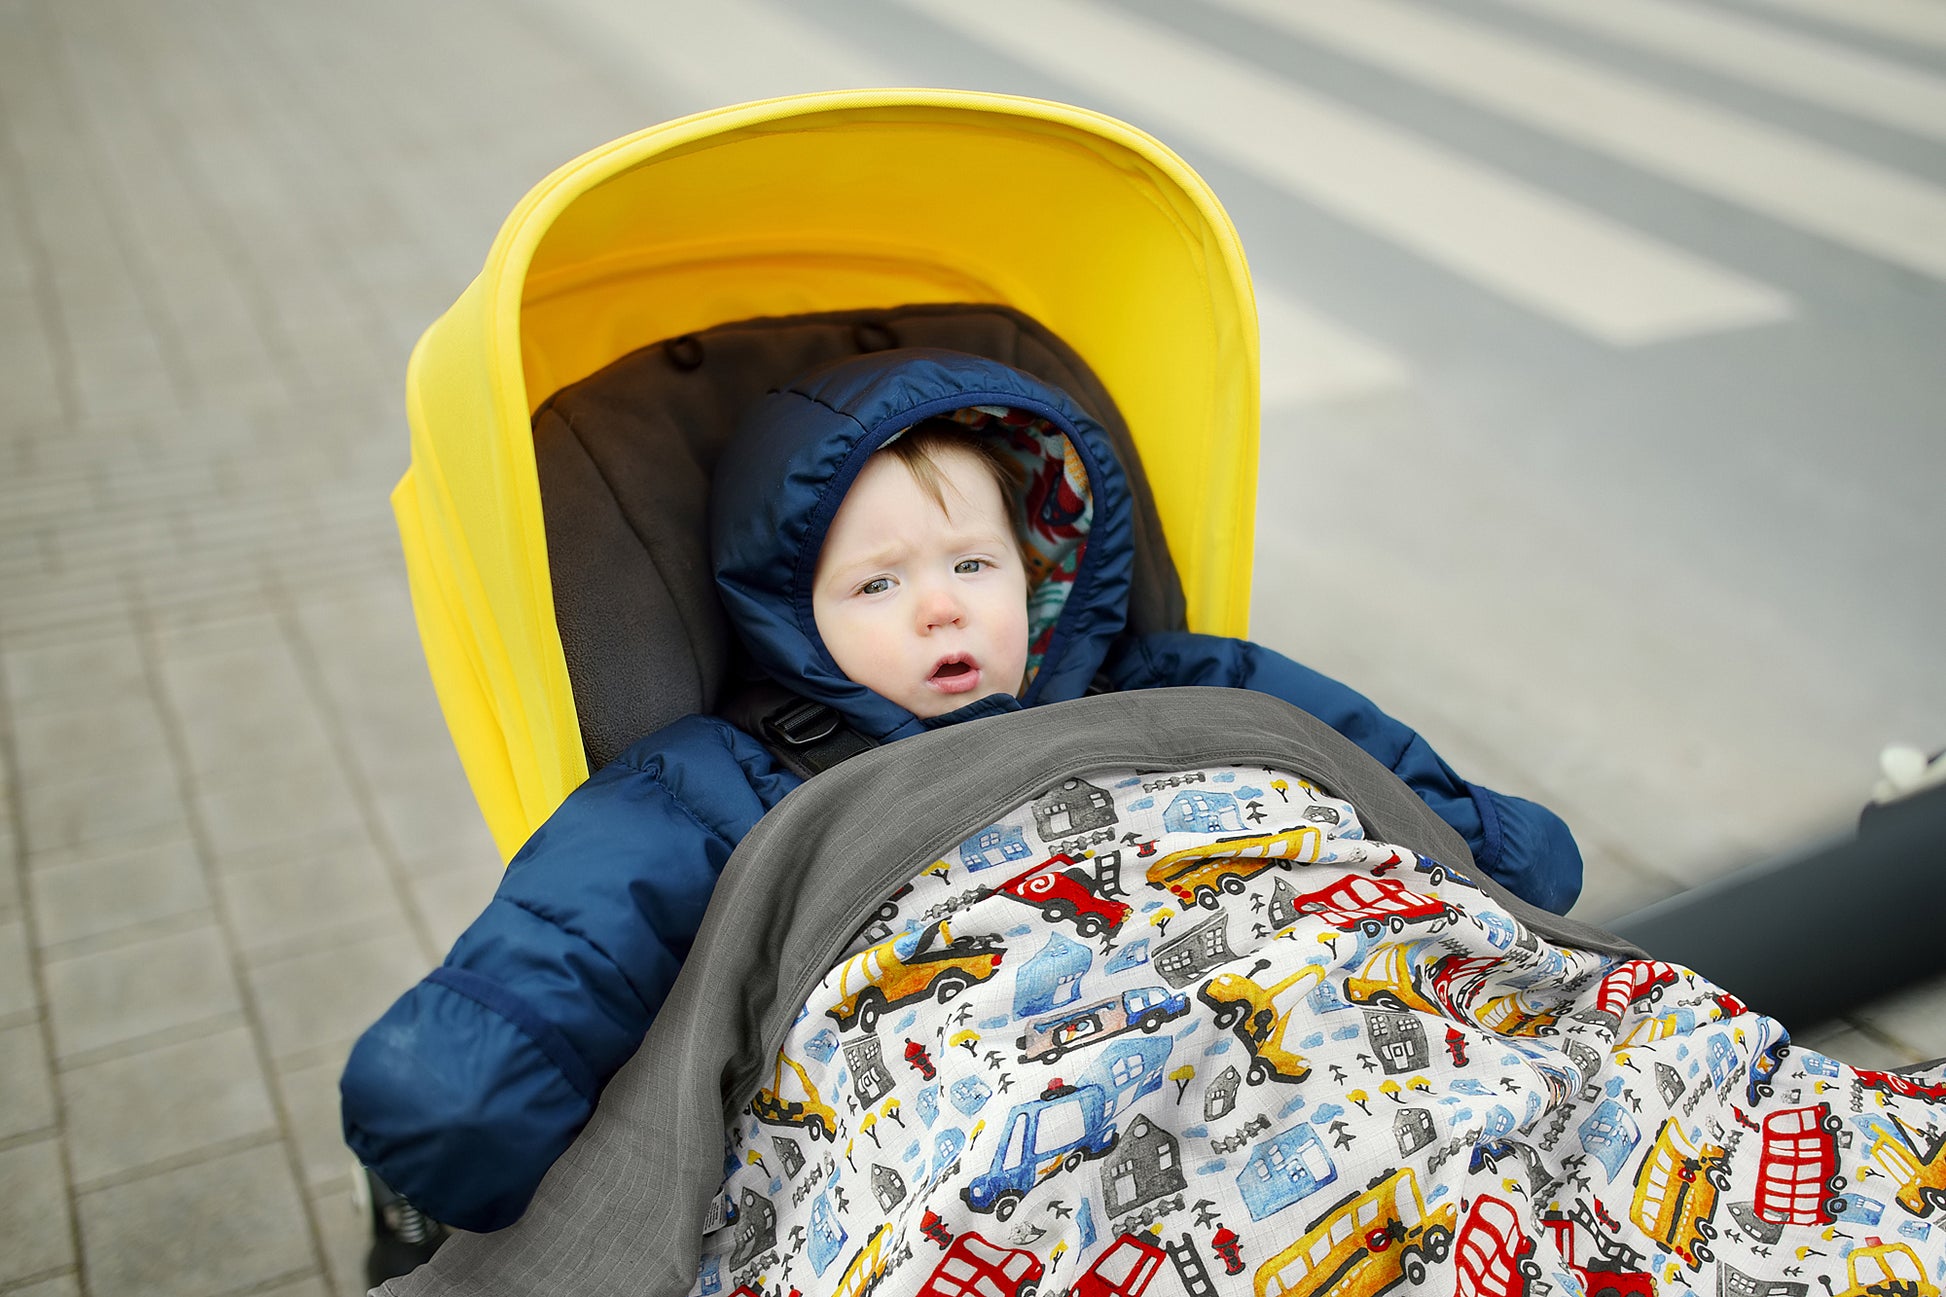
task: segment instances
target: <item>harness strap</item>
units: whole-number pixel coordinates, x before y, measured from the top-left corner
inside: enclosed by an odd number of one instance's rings
[[[788,769],[806,780],[879,745],[853,729],[835,709],[801,696],[773,681],[765,680],[750,683],[733,693],[718,709],[720,715],[758,739]]]

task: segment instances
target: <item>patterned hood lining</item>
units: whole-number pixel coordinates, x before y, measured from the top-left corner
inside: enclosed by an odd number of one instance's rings
[[[994,440],[1020,468],[1023,485],[1012,505],[1029,582],[1028,608],[1029,644],[1026,679],[1030,684],[1038,672],[1085,555],[1094,514],[1093,495],[1084,464],[1066,434],[1049,421],[1027,412],[996,405],[979,405],[933,416]],[[906,433],[907,427],[881,445],[881,449]]]

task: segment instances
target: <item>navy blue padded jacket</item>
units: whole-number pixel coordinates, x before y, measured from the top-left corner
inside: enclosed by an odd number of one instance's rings
[[[1000,363],[939,350],[878,352],[825,367],[768,396],[748,414],[721,460],[711,509],[712,549],[719,592],[742,641],[768,675],[841,712],[856,730],[880,742],[1082,695],[1099,675],[1120,690],[1185,684],[1230,686],[1270,693],[1320,717],[1395,772],[1468,841],[1477,865],[1533,904],[1564,913],[1580,891],[1581,857],[1564,823],[1539,805],[1466,783],[1417,735],[1355,692],[1274,652],[1246,642],[1184,632],[1144,636],[1124,634],[1134,557],[1130,492],[1104,432],[1062,393]],[[799,782],[750,736],[716,717],[690,716],[643,738],[574,791],[513,858],[492,900],[439,967],[397,1001],[355,1044],[341,1082],[345,1135],[355,1153],[390,1185],[435,1218],[473,1231],[498,1229],[518,1219],[547,1170],[585,1124],[603,1087],[638,1047],[693,943],[715,881],[738,841]],[[1065,573],[1067,590],[1038,630],[1032,679],[1020,697],[996,695],[924,720],[842,676],[818,635],[812,614],[811,583],[826,527],[867,456],[920,419],[976,409],[1073,448],[1087,486],[1080,501],[1048,491],[1023,506],[1083,540]]]

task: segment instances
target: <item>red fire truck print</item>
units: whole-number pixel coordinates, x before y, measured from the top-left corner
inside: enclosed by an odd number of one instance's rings
[[[1854,1074],[1859,1083],[1869,1088],[1907,1098],[1920,1099],[1936,1102],[1946,1102],[1946,1082],[1921,1083],[1899,1073],[1857,1069]]]
[[[1395,933],[1403,931],[1409,923],[1441,924],[1457,913],[1443,902],[1411,891],[1395,879],[1352,874],[1319,890],[1297,896],[1291,906],[1296,913],[1314,915],[1346,932],[1355,928],[1374,938],[1388,927]]]
[[[1550,1232],[1555,1250],[1573,1275],[1581,1281],[1586,1297],[1657,1297],[1653,1277],[1645,1272],[1602,1254],[1602,1248],[1615,1245],[1596,1230],[1594,1213],[1584,1204],[1577,1209],[1579,1215],[1571,1216],[1558,1210],[1550,1210],[1542,1215],[1542,1224]],[[1581,1220],[1597,1244],[1585,1264],[1578,1260],[1577,1232],[1575,1226]],[[1621,1247],[1624,1256],[1629,1251]]]
[[[1594,1005],[1575,1016],[1580,1020],[1610,1027],[1618,1026],[1630,1006],[1645,1002],[1652,1005],[1661,999],[1664,988],[1678,981],[1679,973],[1674,967],[1661,961],[1641,959],[1624,962],[1611,971],[1599,984]]]
[[[1017,1297],[1024,1292],[1031,1292],[1041,1278],[1044,1267],[1032,1252],[994,1245],[974,1231],[965,1231],[956,1239],[918,1292],[916,1297]]]
[[[1762,1123],[1762,1147],[1753,1210],[1758,1217],[1773,1224],[1828,1225],[1846,1208],[1845,1199],[1838,1194],[1848,1183],[1838,1172],[1836,1136],[1841,1124],[1827,1104],[1782,1109],[1767,1116]]]
[[[1537,1242],[1521,1230],[1517,1210],[1505,1200],[1489,1195],[1477,1196],[1460,1227],[1453,1250],[1457,1273],[1455,1297],[1525,1297],[1531,1281],[1540,1275],[1540,1266],[1532,1258]]]
[[[1071,921],[1083,938],[1092,938],[1104,932],[1114,935],[1132,912],[1131,906],[1108,898],[1108,893],[1118,890],[1113,880],[1099,879],[1066,854],[1056,854],[1024,874],[1007,881],[996,890],[1000,894],[1038,909],[1048,923]],[[1051,871],[1050,866],[1066,866]]]
[[[1434,964],[1427,983],[1434,999],[1446,1015],[1456,1019],[1470,1021],[1471,1002],[1477,997],[1487,975],[1500,966],[1499,957],[1450,954],[1442,957]]]
[[[1072,1290],[1072,1297],[1141,1297],[1155,1276],[1166,1256],[1163,1250],[1137,1235],[1123,1234],[1115,1240],[1077,1280]]]

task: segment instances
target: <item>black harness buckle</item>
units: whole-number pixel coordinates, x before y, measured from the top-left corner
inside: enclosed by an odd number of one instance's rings
[[[802,748],[829,738],[838,731],[841,721],[839,713],[824,704],[809,699],[798,699],[764,717],[762,723],[766,735],[776,741],[794,748]]]

